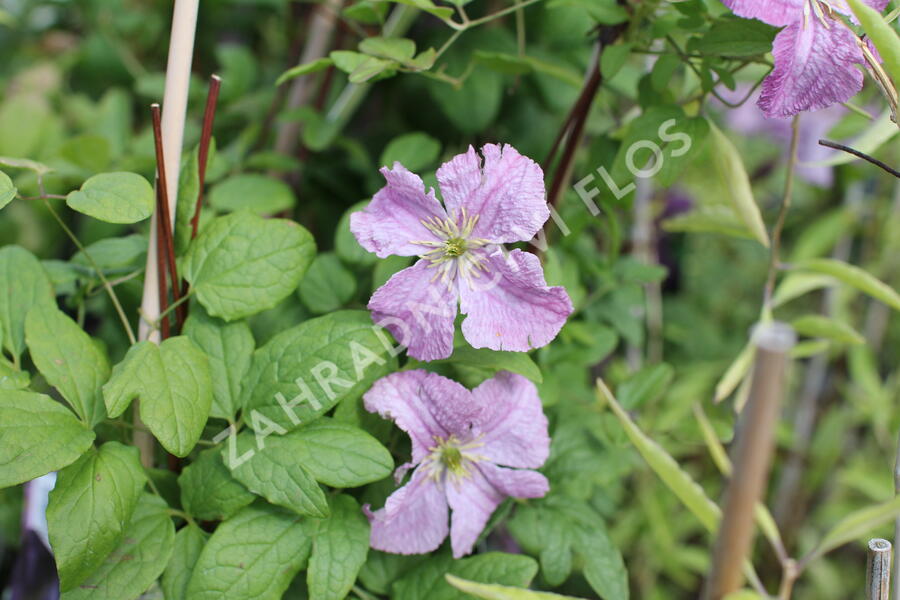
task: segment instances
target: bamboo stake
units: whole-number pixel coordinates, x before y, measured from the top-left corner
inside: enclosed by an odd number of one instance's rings
[[[890,600],[890,584],[892,549],[891,543],[884,539],[876,538],[870,540],[868,544],[868,553],[866,583],[866,600]]]
[[[734,470],[724,496],[722,518],[705,595],[708,600],[720,600],[739,589],[742,583],[742,567],[751,548],[754,531],[754,506],[764,495],[774,446],[774,436],[780,412],[788,354],[795,342],[795,334],[788,325],[776,321],[757,325],[752,338],[756,348],[756,357],[749,400],[741,414],[733,455]]]
[[[166,188],[168,199],[169,214],[176,214],[177,190],[190,76],[199,0],[175,0],[173,14],[163,101],[162,126],[162,144],[165,156]],[[155,325],[160,313],[157,259],[157,236],[150,235],[145,275],[145,279],[139,326],[139,339],[160,343],[160,334]],[[134,405],[136,429],[133,440],[140,450],[142,463],[149,468],[153,462],[153,439],[139,420],[137,401]],[[158,217],[155,213],[151,219],[150,232],[156,231]]]

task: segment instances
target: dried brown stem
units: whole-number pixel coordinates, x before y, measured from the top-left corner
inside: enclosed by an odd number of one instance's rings
[[[897,178],[900,178],[900,172],[892,168],[883,162],[869,155],[848,146],[827,140],[823,139],[820,139],[817,144],[842,151],[858,157],[882,169]]]
[[[212,137],[212,129],[214,121],[217,101],[221,84],[221,78],[214,74],[210,77],[209,89],[204,112],[202,129],[198,153],[198,193],[194,212],[191,222],[191,239],[196,238],[198,230],[200,214],[204,195],[204,187],[208,158],[208,154]]]
[[[155,143],[158,177],[158,192],[159,200],[157,204],[159,215],[157,222],[158,229],[162,231],[161,242],[158,246],[158,253],[164,255],[169,272],[169,277],[172,284],[173,300],[178,303],[181,296],[178,284],[179,281],[175,259],[174,240],[172,224],[169,208],[166,174],[162,141],[161,120],[161,114],[159,104],[154,103],[151,107],[152,124]],[[185,306],[181,305],[176,311],[176,320],[179,331],[183,324],[185,316]],[[161,297],[166,293],[165,286],[160,292]],[[160,282],[165,278],[160,274]]]

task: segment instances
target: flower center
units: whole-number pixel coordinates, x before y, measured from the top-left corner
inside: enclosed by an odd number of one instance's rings
[[[447,240],[444,245],[444,252],[446,257],[460,257],[466,250],[466,242],[463,238],[456,237]]]
[[[430,476],[438,480],[446,473],[452,481],[456,482],[469,476],[472,466],[485,458],[471,451],[483,445],[478,439],[464,443],[454,434],[447,438],[434,437],[435,445],[429,448],[429,454],[423,462],[430,471]]]
[[[420,221],[438,240],[412,241],[413,244],[421,245],[431,249],[420,256],[430,262],[429,268],[437,268],[432,281],[440,278],[450,288],[457,274],[467,281],[471,287],[471,279],[480,277],[479,271],[487,272],[485,257],[481,253],[473,252],[489,244],[489,240],[471,237],[480,215],[469,216],[465,208],[461,208],[460,224],[454,218],[433,216]]]

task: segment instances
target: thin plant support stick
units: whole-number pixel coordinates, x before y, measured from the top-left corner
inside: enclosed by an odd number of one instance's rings
[[[792,327],[778,321],[758,324],[751,336],[757,351],[749,399],[740,416],[736,441],[732,453],[734,470],[724,494],[722,519],[713,555],[713,562],[705,593],[707,600],[720,600],[740,589],[743,580],[742,567],[752,545],[754,530],[754,507],[762,498],[766,487],[774,446],[774,434],[779,417],[789,351],[795,343],[796,337]]]
[[[175,0],[173,13],[163,103],[165,109],[161,117],[162,144],[166,160],[165,170],[168,175],[166,185],[169,213],[175,215],[180,164],[190,76],[199,0]],[[157,261],[157,236],[151,235],[149,241],[139,328],[139,339],[160,343],[160,334],[155,324],[160,314]],[[153,439],[140,421],[138,414],[138,401],[134,405],[135,422],[134,443],[140,449],[142,464],[147,467],[152,466],[154,450]],[[151,219],[151,231],[156,231],[158,217],[155,213]]]
[[[892,552],[892,544],[885,539],[876,538],[869,540],[868,549],[866,584],[866,600],[890,600],[890,583]]]

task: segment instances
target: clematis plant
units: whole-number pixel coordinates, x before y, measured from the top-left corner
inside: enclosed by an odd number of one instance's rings
[[[866,62],[857,36],[839,20],[841,15],[851,16],[852,12],[844,0],[722,0],[738,16],[757,19],[777,27],[784,27],[775,38],[773,46],[775,68],[763,83],[758,105],[768,117],[788,117],[807,110],[815,110],[848,100],[862,88],[863,75],[855,65]],[[886,7],[888,0],[864,0],[867,4],[881,12]]]
[[[396,469],[395,478],[400,481],[410,469],[414,470],[408,482],[389,497],[384,508],[372,512],[368,506],[364,507],[371,524],[371,546],[390,553],[413,554],[430,552],[439,547],[449,532],[454,557],[458,558],[470,552],[495,508],[507,497],[534,498],[545,496],[550,485],[543,475],[533,470],[542,466],[548,457],[550,441],[540,399],[533,383],[519,375],[501,371],[471,391],[454,381],[422,369],[391,374],[377,381],[364,396],[365,409],[392,420],[411,437],[412,460]],[[448,526],[448,513],[451,508],[452,520]]]
[[[368,305],[376,322],[384,324],[390,332],[408,346],[408,355],[426,362],[451,356],[457,306],[467,317],[462,324],[462,334],[473,347],[500,350],[523,351],[546,345],[555,337],[574,308],[564,288],[547,286],[538,257],[518,249],[507,252],[502,245],[532,239],[549,217],[541,167],[509,145],[486,144],[482,149],[484,164],[472,147],[441,166],[437,172],[444,205],[436,198],[433,188],[426,193],[422,179],[398,163],[381,171],[388,184],[377,193],[365,210],[351,215],[351,230],[361,245],[381,258],[392,255],[420,257],[414,265],[397,273],[373,295]]]

